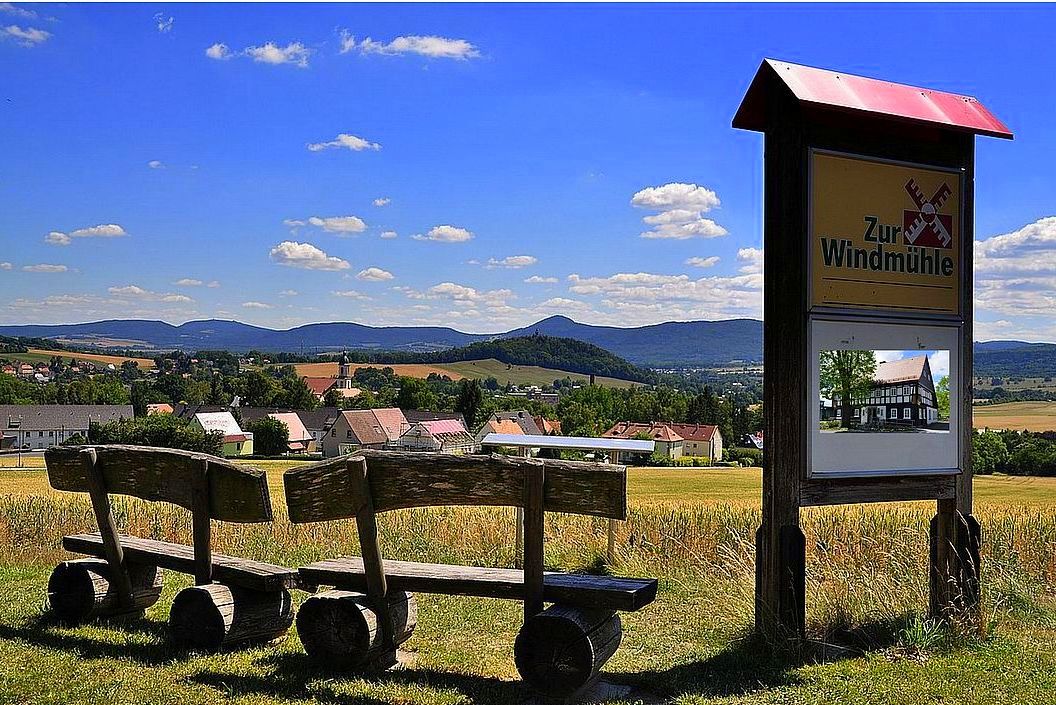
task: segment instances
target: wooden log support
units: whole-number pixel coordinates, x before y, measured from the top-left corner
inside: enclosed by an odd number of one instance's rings
[[[156,566],[134,563],[127,565],[131,588],[131,600],[127,604],[120,601],[109,562],[94,557],[61,562],[53,571],[49,579],[47,591],[49,604],[57,620],[69,624],[79,624],[95,618],[123,618],[140,616],[148,608],[157,602],[162,590],[162,570]]]
[[[191,498],[192,511],[192,538],[194,557],[194,576],[196,585],[206,585],[212,582],[213,572],[211,549],[211,536],[209,474],[209,459],[200,457],[198,472],[194,475]]]
[[[99,465],[95,448],[87,448],[79,451],[78,456],[87,480],[87,487],[96,520],[99,527],[103,546],[103,555],[110,567],[110,579],[113,583],[117,601],[123,606],[131,608],[133,601],[133,587],[125,562],[116,523],[112,513],[111,506],[105,480]]]
[[[309,597],[298,610],[296,621],[297,632],[308,656],[315,662],[353,670],[387,668],[395,663],[395,652],[386,642],[381,629],[382,617],[374,607],[374,602],[362,593],[340,590],[330,590]],[[392,626],[392,644],[397,647],[412,636],[417,622],[417,606],[412,593],[397,591],[387,596],[387,609]]]
[[[376,517],[369,485],[367,464],[365,458],[358,457],[348,460],[348,471],[352,476],[351,486],[352,502],[355,508],[357,528],[365,573],[367,594],[379,622],[383,646],[394,658],[396,646],[394,639],[394,629],[390,615],[387,600],[388,587],[383,562],[378,543]]]
[[[530,469],[525,476],[524,519],[524,599],[523,608],[525,620],[543,611],[544,575],[544,502],[545,470],[541,464],[536,468]]]
[[[185,588],[177,594],[170,611],[169,626],[173,643],[179,648],[214,652],[242,645],[266,643],[283,636],[293,623],[293,610],[291,596],[287,590],[261,591],[213,583]]]
[[[617,649],[622,637],[622,626],[618,614],[607,610],[572,607],[556,604],[526,620],[515,641],[515,662],[518,672],[529,687],[544,697],[569,698],[587,689],[599,676],[600,670]]]

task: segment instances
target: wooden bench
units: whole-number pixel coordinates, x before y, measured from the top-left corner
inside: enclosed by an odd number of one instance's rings
[[[99,531],[63,537],[64,549],[93,557],[67,561],[56,567],[48,583],[48,601],[58,618],[75,624],[96,617],[138,616],[160,598],[163,569],[194,575],[196,585],[179,591],[170,610],[169,624],[173,640],[181,647],[211,650],[269,641],[283,635],[294,621],[289,589],[300,584],[296,570],[266,563],[211,552],[211,520],[244,523],[270,522],[273,516],[265,472],[206,455],[168,449],[131,446],[52,447],[44,453],[49,483],[57,490],[89,493]],[[178,505],[191,511],[192,546],[118,534],[109,496],[117,494]]]
[[[359,668],[388,666],[395,662],[397,647],[413,633],[417,613],[412,592],[515,599],[524,602],[524,621],[515,643],[515,664],[526,684],[547,697],[569,697],[589,687],[618,646],[623,632],[617,610],[638,610],[656,599],[657,580],[549,572],[543,570],[544,512],[553,511],[619,519],[626,518],[626,470],[623,466],[502,456],[460,456],[426,453],[360,450],[357,454],[289,470],[283,475],[290,520],[297,523],[356,518],[362,557],[326,559],[298,569],[304,585],[335,587],[306,600],[297,616],[297,629],[306,651],[315,659]],[[524,515],[524,570],[409,562],[383,559],[378,548],[376,514],[397,509],[453,505],[522,507]]]

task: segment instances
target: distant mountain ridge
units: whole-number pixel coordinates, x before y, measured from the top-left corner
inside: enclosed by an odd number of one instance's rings
[[[762,352],[762,322],[750,319],[735,319],[720,321],[671,322],[633,328],[584,325],[563,316],[552,316],[529,326],[498,334],[469,334],[445,327],[377,327],[354,323],[314,323],[286,330],[275,330],[234,321],[214,320],[191,321],[178,326],[155,320],[107,320],[81,324],[0,326],[0,335],[57,339],[71,344],[139,349],[184,350],[224,349],[240,353],[253,349],[272,352],[302,352],[307,354],[345,349],[366,349],[425,352],[465,346],[476,342],[517,337],[539,333],[546,336],[570,338],[593,344],[638,365],[655,366],[702,366],[761,361]]]

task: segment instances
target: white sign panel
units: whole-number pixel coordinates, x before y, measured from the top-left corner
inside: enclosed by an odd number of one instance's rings
[[[833,478],[960,473],[959,407],[961,330],[957,325],[920,325],[819,318],[810,322],[809,430],[808,439],[809,475],[818,478]]]

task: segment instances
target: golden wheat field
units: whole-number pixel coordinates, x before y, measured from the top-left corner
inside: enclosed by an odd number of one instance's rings
[[[982,428],[1039,431],[1056,431],[1056,402],[1038,402],[1014,402],[991,405],[981,405],[973,407],[973,426],[978,429]]]

